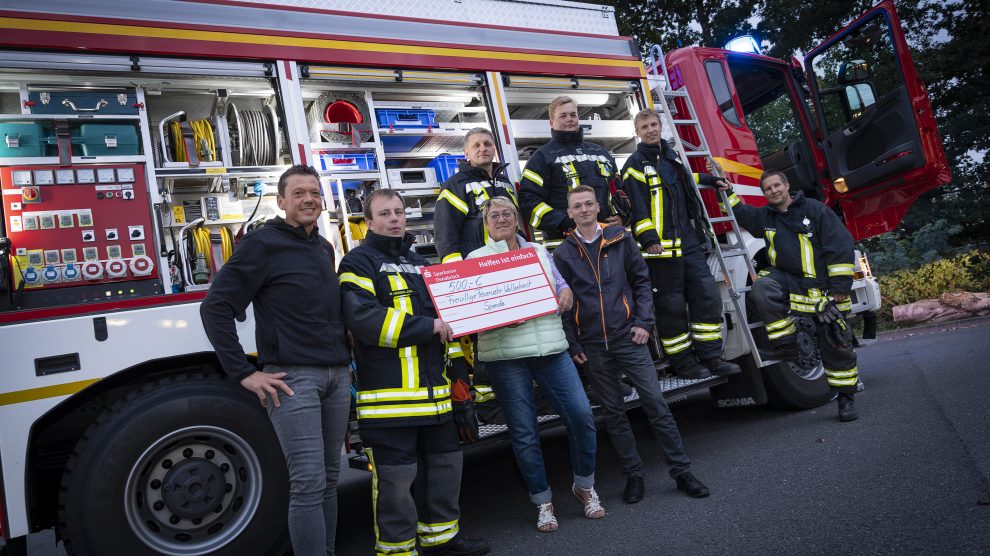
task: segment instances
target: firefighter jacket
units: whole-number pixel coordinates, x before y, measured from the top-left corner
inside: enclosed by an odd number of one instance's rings
[[[574,297],[574,307],[562,316],[569,345],[569,352],[573,355],[583,352],[581,343],[604,344],[607,349],[610,338],[628,338],[634,325],[649,331],[653,329],[655,320],[652,301],[653,295],[651,280],[646,264],[633,238],[622,226],[611,225],[602,228],[601,234],[588,244],[576,232],[571,232],[554,253],[554,261],[562,276],[571,287]]]
[[[497,164],[493,166],[493,174],[489,175],[485,169],[462,163],[458,171],[445,182],[436,203],[434,218],[434,232],[438,254],[444,263],[463,259],[470,252],[484,245],[488,239],[481,210],[483,202],[495,196],[505,196],[518,205],[513,184],[506,178],[505,171],[507,164]]]
[[[711,248],[710,224],[706,212],[693,188],[695,183],[712,186],[717,178],[709,174],[693,174],[687,171],[680,162],[677,152],[661,139],[660,145],[648,145],[641,142],[622,168],[622,187],[630,200],[632,211],[632,230],[644,251],[642,256],[650,258],[669,258],[681,256],[683,247],[701,244],[707,250]],[[659,243],[663,249],[663,253],[657,255],[645,253],[645,249]]]
[[[806,198],[802,191],[791,192],[792,201],[785,213],[768,206],[758,208],[744,205],[734,193],[728,197],[739,224],[753,235],[766,239],[767,264],[783,271],[788,275],[791,309],[806,313],[815,313],[815,304],[825,293],[849,295],[854,277],[854,243],[851,235],[836,214],[822,203]],[[848,310],[851,304],[847,301],[840,304],[840,309]]]
[[[365,243],[351,250],[342,260],[339,269],[344,320],[353,337],[357,372],[357,416],[361,427],[385,427],[440,424],[451,420],[451,379],[468,381],[466,365],[459,342],[453,340],[445,346],[432,331],[437,313],[420,272],[427,263],[424,258],[410,250],[413,240],[411,233],[397,239],[368,232]],[[449,379],[446,365],[449,357],[451,363]]]
[[[571,131],[552,130],[552,139],[536,151],[527,163],[520,182],[519,201],[523,216],[533,228],[543,231],[545,239],[558,243],[564,238],[564,233],[574,227],[574,222],[567,214],[567,192],[580,184],[594,188],[601,208],[598,220],[605,221],[610,214],[610,194],[616,178],[617,165],[607,150],[599,145],[583,141],[583,130]]]

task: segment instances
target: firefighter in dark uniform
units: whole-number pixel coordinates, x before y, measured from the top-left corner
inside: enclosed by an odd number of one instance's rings
[[[373,471],[372,491],[377,555],[407,555],[419,552],[430,554],[486,554],[489,550],[488,542],[459,535],[459,494],[462,471],[462,455],[458,440],[473,441],[477,434],[460,343],[451,340],[451,328],[439,318],[419,270],[428,263],[410,249],[413,237],[406,233],[404,202],[397,193],[386,188],[368,194],[363,207],[369,230],[363,244],[351,250],[341,261],[339,272],[345,323],[353,335],[357,374],[357,416],[363,443]]]
[[[820,202],[806,198],[801,191],[790,192],[787,178],[782,172],[768,171],[761,176],[761,188],[769,206],[756,208],[742,204],[735,194],[729,195],[729,201],[741,226],[755,236],[766,240],[768,267],[761,271],[749,295],[765,325],[769,340],[769,350],[760,354],[767,359],[793,359],[797,355],[795,315],[813,317],[832,300],[844,316],[851,308],[849,297],[854,275],[854,244],[852,236],[835,213]],[[838,394],[839,420],[852,421],[858,417],[854,403],[858,380],[857,357],[852,347],[851,334],[846,345],[823,340],[829,335],[817,318],[812,318],[818,325],[819,348],[828,383]]]
[[[481,215],[481,205],[493,196],[506,196],[518,205],[513,184],[506,177],[505,170],[508,165],[493,162],[497,151],[493,134],[486,128],[478,127],[470,130],[465,137],[465,149],[466,163],[462,162],[458,171],[445,182],[436,204],[434,216],[434,232],[438,254],[444,263],[463,259],[468,253],[485,245],[487,240],[484,222]]]
[[[701,379],[713,373],[723,376],[740,372],[740,366],[722,359],[722,302],[720,292],[707,263],[706,251],[710,250],[712,238],[706,212],[694,190],[695,184],[714,185],[717,179],[709,174],[692,174],[683,167],[676,152],[661,137],[662,126],[659,113],[648,108],[635,115],[634,124],[640,143],[622,169],[622,188],[629,197],[632,213],[631,224],[650,271],[660,343],[675,373],[684,378]]]
[[[522,212],[532,228],[543,232],[545,246],[551,249],[560,244],[564,237],[564,233],[574,228],[574,222],[567,214],[567,192],[580,184],[594,188],[601,210],[598,220],[611,224],[622,224],[621,216],[612,214],[611,191],[615,185],[617,165],[611,155],[604,147],[584,140],[579,123],[577,104],[569,96],[559,96],[548,105],[552,140],[539,148],[527,162],[520,181],[519,201]]]

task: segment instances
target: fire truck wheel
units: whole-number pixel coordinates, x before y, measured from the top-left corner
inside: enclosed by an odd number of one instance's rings
[[[808,319],[799,317],[796,321],[797,329],[797,341],[800,355],[796,362],[782,362],[766,367],[764,373],[769,405],[783,409],[808,409],[820,406],[831,400],[833,396],[826,379],[817,342],[815,325]]]
[[[62,479],[59,504],[59,531],[69,555],[146,554],[201,555],[283,554],[288,548],[287,515],[289,483],[282,453],[266,414],[255,399],[237,385],[209,375],[184,375],[158,381],[128,395],[101,414],[75,446]]]

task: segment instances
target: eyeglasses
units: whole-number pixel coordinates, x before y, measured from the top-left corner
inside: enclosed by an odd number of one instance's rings
[[[511,220],[515,218],[515,213],[509,210],[505,210],[500,212],[488,212],[487,219],[492,222],[496,222],[502,219],[507,220]]]

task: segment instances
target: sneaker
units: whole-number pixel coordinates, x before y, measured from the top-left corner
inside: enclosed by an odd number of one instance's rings
[[[481,556],[490,552],[490,545],[486,540],[466,537],[458,534],[450,541],[438,546],[432,547],[421,547],[419,551],[423,554],[451,556]]]
[[[576,485],[572,485],[572,492],[577,499],[582,503],[585,517],[592,519],[599,519],[605,517],[606,513],[605,509],[601,506],[599,498],[594,488],[587,490],[581,488]]]
[[[685,492],[689,496],[695,498],[701,498],[709,496],[710,493],[709,488],[693,476],[692,472],[686,472],[681,474],[675,479],[678,490]]]
[[[714,375],[721,376],[726,376],[741,373],[741,369],[738,364],[727,361],[721,357],[716,357],[702,360],[702,364]]]
[[[699,363],[695,363],[685,367],[675,367],[674,372],[679,378],[688,379],[701,379],[710,378],[711,374],[707,368]]]
[[[627,478],[626,486],[623,491],[622,496],[623,501],[628,504],[632,504],[640,502],[644,496],[644,481],[643,477],[631,476]]]
[[[855,408],[854,395],[850,393],[839,393],[837,398],[838,402],[838,415],[840,422],[848,422],[858,420],[858,414],[856,408]]]

